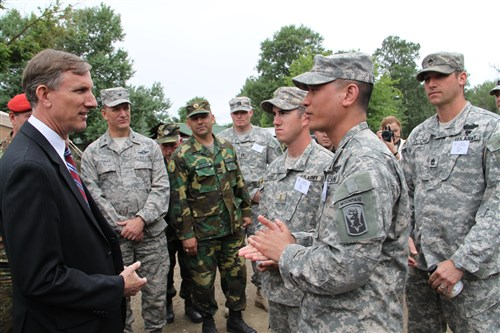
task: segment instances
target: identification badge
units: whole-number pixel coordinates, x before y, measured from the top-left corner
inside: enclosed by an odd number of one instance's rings
[[[465,155],[467,154],[470,141],[454,141],[452,144],[451,151],[451,155]]]
[[[256,151],[260,153],[262,153],[264,149],[264,146],[260,145],[256,143],[254,143],[252,147],[252,150]]]
[[[307,194],[310,186],[311,182],[301,177],[298,177],[296,180],[295,184],[294,189],[304,194]]]

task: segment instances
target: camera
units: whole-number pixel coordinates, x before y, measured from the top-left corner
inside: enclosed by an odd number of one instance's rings
[[[391,129],[389,125],[388,124],[382,132],[381,135],[384,141],[390,142],[392,141],[394,137],[394,133]]]

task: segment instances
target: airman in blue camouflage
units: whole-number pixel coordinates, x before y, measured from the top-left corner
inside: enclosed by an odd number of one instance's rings
[[[408,191],[400,165],[387,148],[367,126],[366,113],[374,82],[373,65],[369,55],[362,53],[347,53],[328,56],[316,55],[311,70],[292,79],[295,85],[308,92],[303,102],[310,120],[311,129],[325,131],[336,147],[334,159],[326,172],[315,230],[311,234],[312,246],[297,245],[286,225],[278,219],[274,223],[263,217],[258,218],[266,227],[249,239],[250,247],[239,253],[254,259],[262,259],[262,255],[277,262],[286,287],[303,292],[300,311],[299,332],[403,332],[403,300],[407,270],[409,223],[409,202]]]
[[[260,127],[251,124],[251,119],[253,115],[253,109],[250,98],[243,96],[232,98],[229,102],[231,117],[233,121],[233,126],[219,133],[218,136],[232,143],[237,153],[242,173],[252,201],[252,224],[246,228],[246,232],[247,236],[253,235],[258,224],[257,217],[259,213],[259,207],[260,193],[259,189],[262,184],[263,176],[269,164],[282,154],[281,146],[271,133]],[[257,288],[255,302],[256,306],[267,310],[267,301],[262,297],[260,288],[261,282],[260,275],[255,266],[252,262],[252,268],[254,272],[252,276],[252,282]]]
[[[411,235],[417,250],[415,257],[411,258],[407,292],[409,321],[408,332],[446,332],[446,324],[454,333],[465,332],[500,332],[500,254],[499,250],[500,228],[500,191],[499,187],[500,171],[500,116],[472,105],[465,98],[464,93],[467,77],[462,53],[438,52],[426,56],[422,63],[422,68],[417,74],[417,81],[423,81],[423,87],[430,102],[436,106],[436,115],[429,118],[412,131],[403,150],[403,166],[410,193],[413,210]],[[461,280],[464,289],[455,297],[451,297],[452,289]],[[429,276],[427,271],[431,265],[437,265],[437,269]]]
[[[295,87],[281,87],[276,90],[272,99],[261,102],[262,110],[273,114],[276,137],[282,143],[286,144],[288,150],[277,159],[270,164],[265,175],[260,202],[260,213],[270,219],[281,218],[300,243],[300,239],[297,235],[304,232],[308,233],[316,228],[317,216],[323,186],[325,179],[325,170],[331,163],[333,159],[333,153],[316,143],[310,136],[309,119],[305,113],[305,108],[300,104],[307,92]],[[303,294],[301,290],[287,289],[279,272],[277,264],[273,261],[260,263],[259,267],[264,270],[262,277],[262,287],[269,300],[269,327],[273,333],[295,333],[300,331],[298,325],[300,313],[300,304]]]
[[[193,303],[203,316],[202,332],[207,333],[217,332],[213,316],[218,308],[214,292],[214,283],[218,267],[229,314],[227,325],[228,332],[240,332],[251,333],[256,331],[244,322],[241,311],[246,308],[246,269],[245,260],[238,256],[238,252],[245,242],[245,226],[251,223],[250,197],[245,186],[235,150],[230,142],[215,137],[211,131],[214,120],[208,101],[202,100],[187,106],[187,124],[194,133],[189,140],[176,149],[169,162],[168,167],[172,188],[172,201],[180,203],[170,210],[169,214],[185,251],[190,257],[190,264],[193,282]]]
[[[88,146],[82,156],[81,175],[83,180],[109,223],[120,237],[120,245],[125,265],[129,265],[138,260],[142,263],[137,273],[147,278],[148,282],[142,290],[142,312],[146,332],[160,332],[165,324],[166,312],[166,290],[169,259],[165,231],[166,223],[163,218],[168,211],[170,186],[161,151],[157,143],[153,140],[135,132],[130,127],[131,104],[127,90],[120,87],[101,90],[102,107],[101,113],[108,125],[108,130],[99,138]],[[128,298],[126,332],[132,332],[133,317]]]

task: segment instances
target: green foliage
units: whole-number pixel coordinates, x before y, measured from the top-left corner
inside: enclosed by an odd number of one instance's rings
[[[271,98],[274,91],[280,87],[286,85],[284,79],[290,75],[290,67],[295,60],[304,54],[309,53],[315,54],[324,52],[324,48],[322,47],[323,37],[309,28],[302,25],[297,28],[295,25],[283,26],[279,31],[274,34],[272,39],[267,39],[261,43],[261,47],[260,58],[256,67],[259,74],[258,77],[251,77],[247,79],[239,95],[249,97],[254,105],[254,115],[251,123],[262,126],[272,126],[272,118],[260,108],[260,102],[267,99]]]
[[[496,81],[487,81],[474,87],[470,89],[465,89],[465,98],[469,101],[474,105],[493,112],[497,112],[496,104],[495,101],[495,97],[490,95],[489,93],[496,85]]]
[[[92,75],[94,86],[94,94],[98,97],[101,89],[120,86],[125,87],[134,74],[132,61],[124,49],[116,47],[117,43],[123,41],[125,34],[121,25],[121,17],[108,6],[101,4],[100,6],[75,10],[72,6],[62,7],[58,0],[43,10],[39,8],[40,14],[31,14],[23,17],[17,10],[8,10],[0,18],[0,105],[5,105],[12,96],[20,92],[22,72],[28,60],[45,48],[59,49],[79,55],[92,65]],[[153,83],[151,88],[141,86],[128,86],[133,104],[132,127],[138,132],[147,134],[148,129],[161,121],[169,120],[167,110],[172,104],[165,96],[161,83]],[[106,124],[99,111],[95,110],[89,114],[86,132],[72,134],[72,139],[83,148],[105,132]]]
[[[270,79],[275,79],[289,75],[289,69],[291,64],[300,54],[306,50],[316,53],[320,53],[324,51],[322,45],[323,41],[323,37],[309,28],[302,25],[298,27],[293,25],[283,27],[273,35],[273,40],[267,39],[261,44],[261,49],[260,58],[256,67],[258,72],[262,77]]]
[[[382,119],[390,115],[395,116],[399,119],[403,119],[403,106],[400,98],[401,92],[395,87],[395,83],[387,73],[378,77],[375,83],[367,112],[367,122],[371,130],[375,132],[379,130]]]
[[[399,89],[402,110],[403,114],[401,119],[404,130],[407,135],[416,126],[435,112],[428,101],[420,84],[415,78],[418,70],[416,60],[419,56],[420,44],[405,41],[396,36],[390,36],[383,40],[382,46],[375,51],[373,56],[375,60],[379,65],[379,70],[382,75],[387,75],[393,80],[395,88]]]
[[[150,89],[144,86],[134,87],[129,87],[130,98],[133,104],[132,109],[132,127],[138,132],[147,135],[151,126],[159,122],[168,123],[174,121],[168,114],[167,109],[171,108],[171,103],[165,96],[163,87],[160,82],[155,82]]]
[[[58,1],[45,9],[38,15],[32,14],[24,17],[16,10],[10,10],[5,12],[0,18],[0,106],[4,106],[12,96],[20,93],[22,72],[27,62],[36,54],[43,49],[55,46],[58,36],[65,33],[61,23],[66,17],[72,6],[61,8]]]

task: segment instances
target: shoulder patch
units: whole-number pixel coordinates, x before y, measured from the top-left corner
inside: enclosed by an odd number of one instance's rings
[[[170,160],[168,164],[168,167],[167,168],[170,173],[173,173],[175,170],[175,162],[172,160]]]
[[[342,210],[345,225],[347,234],[351,236],[359,236],[367,232],[368,232],[368,228],[363,207],[363,201],[361,197],[353,197],[340,202],[339,205]]]

